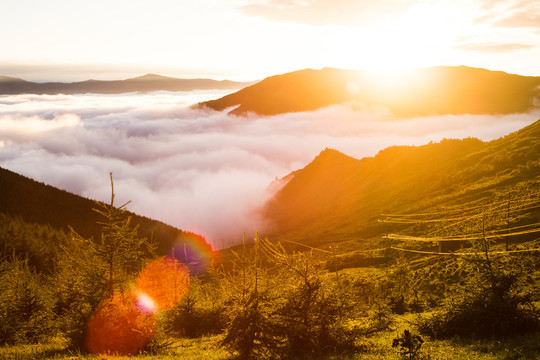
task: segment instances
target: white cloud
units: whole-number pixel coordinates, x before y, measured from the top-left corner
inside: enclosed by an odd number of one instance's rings
[[[69,114],[55,114],[52,119],[44,119],[36,115],[19,117],[15,116],[0,116],[0,135],[7,138],[12,137],[18,137],[23,138],[28,137],[32,137],[32,134],[43,133],[57,131],[64,128],[70,128],[78,126],[81,124],[79,115]]]
[[[0,166],[7,168],[40,181],[92,198],[108,201],[110,192],[108,173],[113,170],[118,204],[131,200],[130,210],[171,224],[180,228],[200,232],[221,247],[222,239],[239,239],[243,231],[250,232],[262,226],[256,212],[269,196],[268,187],[272,181],[308,164],[323,149],[330,146],[356,158],[372,156],[387,146],[411,144],[419,145],[445,138],[460,138],[473,136],[488,140],[507,134],[535,121],[540,113],[499,116],[477,115],[427,117],[403,120],[393,119],[382,109],[363,109],[357,104],[334,106],[312,112],[287,114],[270,117],[228,117],[225,112],[190,110],[189,104],[207,98],[219,97],[222,93],[172,93],[160,92],[149,94],[44,96],[26,95],[0,97]]]

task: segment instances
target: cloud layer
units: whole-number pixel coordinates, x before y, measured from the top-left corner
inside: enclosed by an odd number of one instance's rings
[[[384,109],[368,109],[354,103],[331,107],[312,112],[287,114],[273,117],[234,117],[222,112],[191,110],[189,105],[202,100],[220,97],[224,92],[175,93],[159,92],[149,94],[46,96],[26,95],[0,97],[0,166],[49,184],[88,197],[107,201],[110,193],[108,173],[113,171],[118,203],[131,200],[130,210],[204,235],[219,247],[239,239],[243,231],[250,233],[263,225],[256,212],[271,194],[268,189],[272,181],[306,165],[324,148],[331,147],[357,158],[372,156],[387,146],[411,144],[418,145],[446,138],[478,137],[486,141],[502,136],[529,124],[539,117],[540,113],[499,116],[443,116],[412,119],[395,119]]]

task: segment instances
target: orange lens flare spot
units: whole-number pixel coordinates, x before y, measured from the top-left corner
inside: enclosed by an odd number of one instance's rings
[[[130,355],[134,354],[143,348],[154,334],[156,318],[153,313],[143,311],[137,305],[137,297],[131,292],[124,292],[115,294],[103,302],[88,323],[87,332],[87,349],[94,353],[99,354]]]
[[[156,305],[158,310],[166,310],[175,307],[187,293],[189,289],[189,272],[186,267],[174,259],[169,257],[163,257],[154,260],[147,264],[138,277],[136,283],[137,290],[143,293],[151,299]]]

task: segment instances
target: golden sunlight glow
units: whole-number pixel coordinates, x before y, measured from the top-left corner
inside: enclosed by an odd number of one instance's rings
[[[123,78],[148,72],[160,73],[180,77],[207,77],[238,80],[253,80],[304,68],[334,67],[356,69],[367,69],[399,67],[405,68],[441,65],[465,65],[496,69],[514,73],[537,75],[540,61],[532,61],[540,55],[539,33],[534,31],[535,1],[491,2],[489,7],[482,1],[458,0],[418,1],[342,1],[333,3],[329,1],[224,1],[220,0],[139,2],[94,0],[85,10],[88,16],[82,19],[77,6],[63,6],[61,2],[34,2],[31,9],[22,2],[10,1],[10,16],[0,21],[0,31],[11,34],[3,40],[4,58],[0,59],[0,68],[14,68],[12,76],[42,81],[72,80],[73,75],[79,80],[96,77]],[[171,46],[169,38],[188,33],[182,40],[182,47]],[[500,26],[499,21],[510,17],[514,11],[516,16],[510,26]],[[250,46],[240,46],[230,51],[230,39]],[[97,18],[102,20],[97,32],[92,20]],[[501,51],[486,51],[481,48],[492,46]],[[130,16],[121,16],[128,8]],[[38,14],[48,13],[47,18]]]
[[[369,70],[370,77],[374,83],[380,86],[393,85],[404,83],[408,80],[408,74],[410,74],[410,69],[388,67],[384,68],[383,67],[379,68],[374,68]]]
[[[463,9],[456,7],[440,5],[417,4],[398,17],[385,19],[372,26],[354,29],[335,29],[333,34],[327,39],[331,43],[327,45],[328,58],[338,55],[342,56],[344,51],[348,54],[342,62],[342,67],[353,68],[360,68],[372,71],[382,77],[393,77],[404,70],[423,67],[444,62],[447,51],[456,37],[462,34],[465,21],[462,16]]]

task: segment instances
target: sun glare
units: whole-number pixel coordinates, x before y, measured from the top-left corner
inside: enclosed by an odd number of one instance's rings
[[[399,83],[405,80],[406,76],[410,71],[410,69],[398,68],[387,67],[385,68],[374,68],[369,70],[371,77],[378,83],[382,85],[387,84],[394,83]]]
[[[466,19],[459,7],[448,5],[439,5],[417,4],[399,16],[387,19],[369,27],[357,28],[353,30],[348,28],[335,29],[333,35],[327,39],[327,47],[328,57],[334,58],[336,63],[342,67],[362,69],[370,71],[380,78],[395,78],[407,70],[436,65],[444,61],[446,51],[451,45],[454,38],[462,34],[463,30],[466,26]]]

